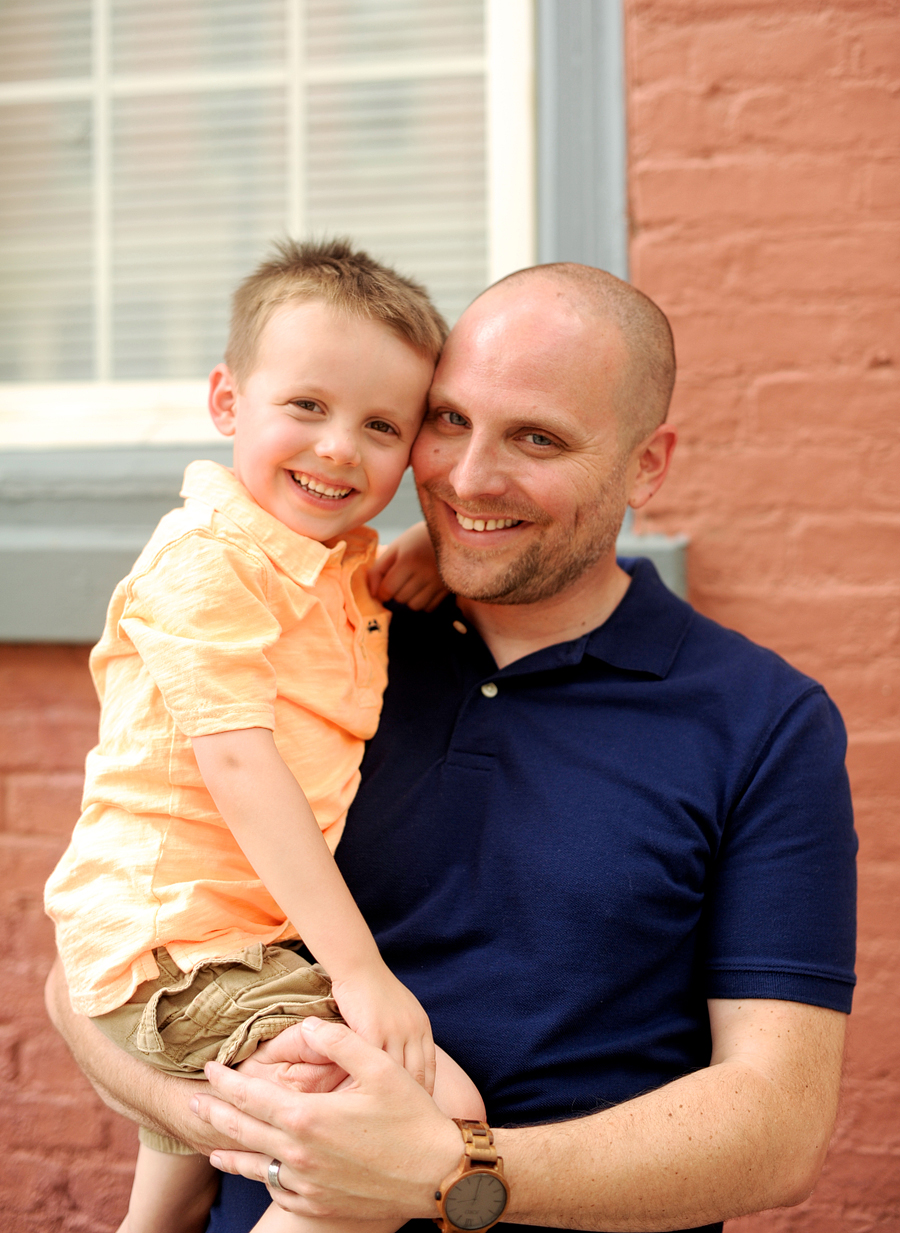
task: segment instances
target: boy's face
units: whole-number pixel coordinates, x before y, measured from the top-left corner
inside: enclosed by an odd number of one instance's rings
[[[261,507],[291,529],[320,542],[332,541],[377,515],[393,497],[408,462],[410,450],[423,417],[426,395],[433,373],[433,363],[382,324],[339,313],[324,302],[313,299],[276,308],[261,334],[255,368],[239,389],[226,365],[219,365],[210,376],[209,410],[219,431],[234,438],[234,473]]]

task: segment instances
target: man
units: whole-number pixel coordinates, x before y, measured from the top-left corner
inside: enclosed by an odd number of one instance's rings
[[[509,1187],[508,1223],[609,1230],[718,1229],[723,1218],[804,1199],[821,1167],[835,1113],[845,1019],[852,990],[854,853],[840,719],[821,689],[770,654],[709,622],[666,592],[647,562],[617,565],[614,540],[626,506],[644,506],[666,477],[676,435],[664,421],[675,369],[668,324],[646,297],[601,271],[564,264],[520,272],[485,292],[456,324],[435,375],[428,418],[414,450],[414,470],[444,579],[456,596],[431,616],[397,611],[391,631],[391,685],[337,859],[389,964],[429,1010],[436,1040],[468,1070],[482,1091]],[[57,983],[50,1000],[83,1065],[125,1106],[203,1147],[235,1138],[245,1150],[215,1152],[220,1168],[277,1184],[276,1200],[299,1214],[398,1220],[435,1217],[463,1154],[459,1131],[405,1073],[338,1024],[287,1032],[243,1074],[210,1068],[215,1097],[179,1086],[155,1087],[144,1073],[106,1073],[103,1055],[67,1012]],[[287,1063],[313,1048],[353,1078],[340,1092],[306,1095],[261,1076],[298,1074]],[[249,1228],[233,1218],[250,1195],[245,1182],[227,1178],[213,1229]]]

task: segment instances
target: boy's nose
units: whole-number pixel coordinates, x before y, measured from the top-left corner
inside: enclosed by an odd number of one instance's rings
[[[333,429],[322,434],[315,448],[315,452],[317,456],[343,466],[354,466],[359,464],[360,460],[359,449],[355,434],[351,432]]]

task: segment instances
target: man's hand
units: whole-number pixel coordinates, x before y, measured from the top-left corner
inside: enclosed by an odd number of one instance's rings
[[[271,1159],[282,1161],[281,1181],[290,1193],[278,1193],[281,1206],[306,1216],[402,1221],[434,1215],[434,1188],[461,1159],[461,1140],[456,1126],[440,1112],[422,1087],[382,1051],[365,1042],[343,1024],[312,1019],[278,1038],[284,1059],[303,1036],[302,1046],[330,1059],[347,1073],[350,1080],[333,1092],[307,1094],[211,1063],[206,1068],[213,1096],[202,1092],[191,1103],[192,1109],[218,1133],[240,1142],[249,1150],[214,1152],[213,1163],[222,1170],[265,1182]]]
[[[333,1062],[313,1049],[306,1034],[301,1029],[301,1024],[295,1024],[273,1038],[260,1044],[255,1052],[233,1069],[249,1077],[279,1084],[292,1091],[304,1093],[323,1093],[333,1091],[350,1082],[346,1072]]]
[[[772,1207],[798,1203],[809,1194],[821,1167],[836,1109],[845,1016],[815,1007],[771,1000],[736,1002],[719,1000],[709,1003],[714,1050],[711,1065],[613,1108],[577,1119],[548,1125],[494,1131],[512,1190],[509,1220],[577,1229],[654,1230],[694,1227]],[[272,1158],[284,1162],[280,1177],[293,1193],[278,1200],[300,1215],[403,1220],[434,1215],[433,1190],[461,1159],[458,1131],[404,1070],[341,1024],[307,1021],[302,1028],[317,1050],[347,1071],[351,1079],[340,1092],[305,1095],[210,1065],[206,1072],[214,1095],[200,1094],[191,1107],[218,1132],[242,1143],[248,1151],[214,1153],[218,1168],[263,1181]]]

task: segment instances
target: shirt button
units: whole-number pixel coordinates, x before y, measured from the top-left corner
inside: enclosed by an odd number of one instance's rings
[[[480,688],[484,697],[489,698],[493,698],[497,696],[498,692],[498,686],[493,682],[485,682]]]
[[[454,620],[452,623],[453,628],[460,634],[467,634],[467,628],[462,622],[458,620]]]

